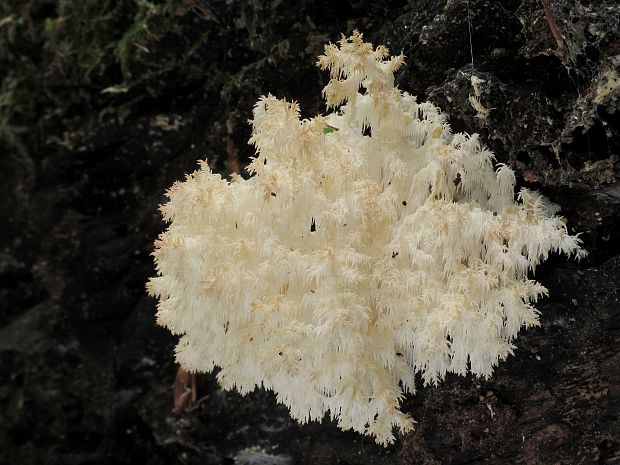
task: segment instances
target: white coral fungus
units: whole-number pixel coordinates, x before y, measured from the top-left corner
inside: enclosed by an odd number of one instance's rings
[[[389,58],[385,46],[374,48],[357,33],[327,46],[317,65],[331,72],[331,80],[323,91],[330,114],[300,121],[297,103],[262,96],[254,108],[252,143],[258,152],[248,168],[251,178],[225,181],[205,164],[167,192],[170,201],[160,208],[170,225],[154,244],[157,275],[148,284],[149,293],[159,299],[157,321],[182,337],[176,349],[177,360],[188,370],[203,372],[219,367],[218,379],[223,388],[247,393],[259,386],[273,390],[298,421],[321,420],[327,412],[340,427],[373,436],[379,444],[392,443],[394,425],[404,432],[411,429],[414,421],[398,408],[404,392],[415,391],[414,375],[419,372],[425,384],[436,384],[449,372],[490,377],[494,366],[514,350],[513,341],[521,327],[538,325],[538,312],[532,305],[547,289],[527,276],[552,250],[579,256],[584,254],[553,206],[536,193],[522,188],[515,203],[513,170],[504,165],[493,165],[493,154],[481,146],[477,135],[452,134],[443,113],[431,103],[417,103],[415,97],[394,87],[394,72],[405,60],[402,55]]]

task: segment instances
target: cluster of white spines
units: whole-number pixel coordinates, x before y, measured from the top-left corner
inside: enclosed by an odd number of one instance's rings
[[[395,89],[393,73],[403,62],[402,55],[387,60],[388,49],[364,43],[359,33],[328,46],[317,65],[330,69],[332,79],[324,90],[328,106],[338,110],[326,116],[301,121],[297,104],[265,96],[255,105],[252,140],[258,154],[248,168],[253,177],[226,182],[205,165],[168,191],[169,202],[161,208],[170,228],[160,236],[154,253],[158,275],[149,281],[149,292],[159,298],[158,322],[181,336],[176,359],[190,371],[208,371],[221,366],[218,378],[223,387],[248,392],[261,385],[274,391],[298,421],[321,420],[327,411],[340,427],[371,435],[382,444],[393,441],[393,425],[406,432],[414,422],[398,408],[403,391],[414,392],[414,374],[419,371],[426,383],[435,383],[448,372],[489,376],[496,363],[512,352],[512,341],[522,326],[537,325],[537,312],[531,305],[546,289],[526,277],[550,251],[582,254],[577,238],[568,235],[564,223],[538,194],[523,189],[514,203],[514,173],[506,166],[493,167],[493,154],[481,148],[476,136],[452,135],[441,111],[430,103],[417,104],[414,97]]]

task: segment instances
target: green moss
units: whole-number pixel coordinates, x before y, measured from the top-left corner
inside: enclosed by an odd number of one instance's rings
[[[132,17],[135,8],[134,2],[128,1],[113,2],[109,0],[73,0],[59,3],[56,17],[46,18],[44,33],[45,50],[51,53],[51,63],[55,66],[64,74],[76,72],[86,82],[94,72],[99,72],[114,58],[114,52],[127,17]]]
[[[171,9],[170,5],[166,3],[162,4],[155,4],[147,0],[136,0],[135,3],[137,10],[134,15],[133,22],[116,44],[114,51],[115,55],[121,66],[124,79],[128,81],[131,77],[130,62],[134,56],[136,49],[149,50],[146,46],[141,43],[153,33],[151,30],[151,22],[158,18],[166,18],[170,21],[169,13]]]
[[[114,117],[121,119],[129,115],[135,103],[148,96],[160,94],[166,85],[160,76],[171,70],[181,70],[183,82],[201,79],[207,71],[192,59],[200,54],[200,50],[209,40],[209,28],[188,40],[185,34],[183,21],[194,21],[193,4],[174,0],[59,0],[49,3],[32,0],[6,0],[0,3],[0,69],[8,71],[0,74],[0,148],[10,147],[10,151],[25,159],[31,154],[42,153],[34,146],[40,138],[26,136],[22,128],[32,129],[52,121],[72,121],[64,116],[76,110],[105,118]],[[170,43],[175,51],[170,52]]]

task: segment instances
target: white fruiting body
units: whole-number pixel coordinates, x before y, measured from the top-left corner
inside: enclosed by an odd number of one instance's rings
[[[452,134],[440,109],[395,88],[393,73],[403,62],[403,56],[389,58],[386,47],[374,48],[357,33],[335,45],[327,45],[317,65],[331,71],[331,80],[323,91],[332,114],[300,121],[298,105],[269,96],[261,98],[254,108],[252,142],[258,153],[248,168],[253,177],[228,182],[210,171],[206,163],[168,191],[169,202],[160,208],[170,228],[159,237],[154,253],[158,276],[149,280],[149,293],[159,298],[157,322],[182,336],[176,350],[177,360],[188,370],[203,372],[220,366],[218,379],[223,388],[247,393],[259,386],[273,390],[298,421],[321,420],[327,411],[340,427],[371,435],[382,445],[393,441],[393,425],[406,432],[414,421],[398,409],[403,392],[414,392],[414,375],[419,371],[425,383],[435,384],[448,372],[490,376],[495,365],[513,351],[512,342],[521,328],[538,324],[538,311],[530,304],[547,290],[527,276],[552,250],[582,256],[578,238],[571,236],[553,206],[536,193],[523,189],[515,200],[513,171],[503,164],[494,169],[492,153],[480,146],[477,135]]]

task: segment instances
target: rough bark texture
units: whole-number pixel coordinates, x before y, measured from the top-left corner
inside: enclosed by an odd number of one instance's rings
[[[199,1],[6,0],[0,4],[0,350],[0,462],[23,464],[207,464],[478,464],[620,464],[620,308],[619,299],[620,137],[620,8],[615,0],[470,0],[332,1],[229,0]],[[251,108],[261,93],[297,99],[307,117],[322,111],[320,91],[327,78],[313,64],[324,43],[358,27],[369,40],[406,54],[408,66],[397,76],[400,87],[438,104],[449,114],[453,129],[481,133],[500,161],[511,164],[523,185],[541,190],[562,207],[572,231],[582,231],[589,258],[578,264],[554,257],[536,274],[552,295],[539,304],[543,326],[522,333],[516,354],[500,365],[490,380],[450,377],[437,388],[422,388],[402,406],[418,420],[417,429],[386,450],[355,434],[341,432],[330,422],[298,426],[268,392],[258,391],[246,397],[219,390],[212,374],[198,377],[199,396],[207,396],[194,410],[175,417],[171,412],[174,374],[173,337],[154,324],[155,302],[145,296],[144,283],[154,273],[150,254],[155,236],[164,228],[157,210],[165,188],[195,167],[195,159],[206,157],[214,168],[225,174],[245,164],[254,151],[247,145]],[[482,120],[469,102],[472,74],[482,79],[480,101],[490,114]]]

